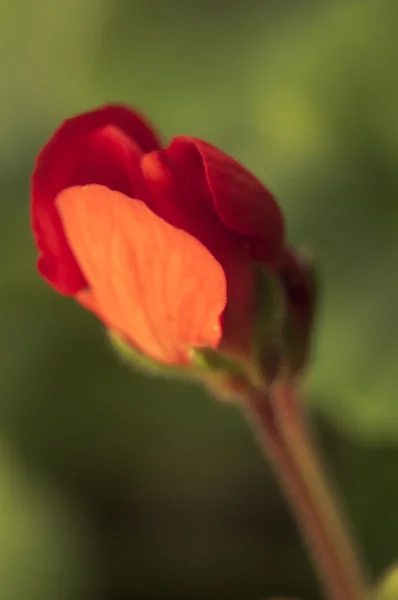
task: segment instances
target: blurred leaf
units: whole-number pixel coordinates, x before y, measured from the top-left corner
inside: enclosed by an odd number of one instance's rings
[[[265,178],[284,203],[291,239],[310,246],[319,263],[323,291],[314,365],[307,386],[309,398],[314,405],[348,433],[371,439],[398,439],[398,403],[396,399],[396,358],[398,354],[398,319],[396,308],[398,297],[398,280],[396,273],[398,219],[397,202],[398,179],[395,166],[398,159],[395,110],[398,100],[398,86],[393,76],[398,48],[394,24],[398,16],[398,4],[392,0],[352,0],[348,2],[328,2],[293,14],[271,33],[266,43],[259,35],[254,37],[250,76],[251,86],[252,117],[258,125],[259,142],[264,150],[263,167]],[[253,26],[261,29],[262,21],[253,13]]]
[[[398,566],[394,564],[387,572],[383,577],[381,581],[378,585],[375,597],[375,600],[396,600],[398,597]]]
[[[92,550],[87,536],[88,530],[78,512],[60,496],[41,483],[33,474],[23,471],[2,442],[0,449],[0,591],[1,597],[10,600],[86,600],[94,597],[93,560]]]

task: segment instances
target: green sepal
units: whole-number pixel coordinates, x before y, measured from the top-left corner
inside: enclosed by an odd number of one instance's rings
[[[207,347],[203,348],[192,348],[189,352],[191,364],[201,370],[208,373],[215,373],[241,377],[247,376],[243,365],[233,358],[215,349]]]
[[[135,370],[154,376],[177,378],[189,378],[193,376],[188,367],[168,365],[157,361],[140,352],[140,351],[124,339],[123,336],[113,330],[107,330],[107,336],[111,346],[119,359],[125,364]]]
[[[285,314],[285,300],[282,286],[276,276],[258,265],[257,271],[256,292],[256,301],[254,321],[253,325],[254,329],[253,338],[253,356],[254,362],[268,381],[272,380],[277,374],[279,370],[283,355],[283,333]]]
[[[229,402],[236,401],[238,397],[242,395],[242,392],[252,386],[253,381],[258,375],[252,370],[252,365],[248,364],[243,360],[239,360],[216,349],[207,348],[192,348],[190,351],[190,360],[196,376],[210,391],[212,395],[220,400]]]

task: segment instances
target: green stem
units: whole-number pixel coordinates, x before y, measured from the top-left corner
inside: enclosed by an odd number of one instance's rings
[[[246,415],[254,430],[261,447],[271,461],[285,491],[302,533],[308,544],[321,583],[329,600],[365,600],[370,597],[367,580],[345,518],[338,505],[335,492],[326,477],[324,466],[320,464],[313,440],[299,405],[289,387],[279,386],[271,397],[255,393],[248,396],[245,400]]]

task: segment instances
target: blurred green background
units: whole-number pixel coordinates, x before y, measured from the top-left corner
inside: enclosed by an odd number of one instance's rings
[[[127,102],[145,111],[168,138],[176,134],[195,135],[217,144],[256,172],[277,195],[285,211],[291,240],[312,249],[318,261],[322,282],[322,297],[312,369],[306,384],[306,399],[319,426],[322,445],[338,481],[374,574],[398,557],[398,273],[398,115],[398,0],[35,0],[0,0],[0,333],[0,596],[2,600],[128,600],[134,598],[263,598],[276,594],[313,599],[320,598],[311,568],[271,472],[263,464],[247,428],[235,409],[217,404],[199,389],[131,374],[118,363],[107,346],[101,325],[71,301],[59,297],[37,277],[28,213],[28,182],[36,152],[63,118],[110,101]]]

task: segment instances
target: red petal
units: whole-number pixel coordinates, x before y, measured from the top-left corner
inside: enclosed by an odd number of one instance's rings
[[[32,224],[37,245],[41,253],[38,266],[42,274],[59,292],[72,295],[85,285],[85,280],[68,246],[54,203],[55,198],[62,189],[72,184],[99,183],[133,195],[139,195],[142,189],[138,167],[139,158],[142,152],[151,151],[159,147],[155,134],[142,118],[125,106],[106,106],[97,110],[79,115],[64,122],[45,146],[38,157],[32,180]]]
[[[106,323],[125,335],[140,349],[155,359],[169,363],[180,363],[187,361],[187,350],[193,346],[217,346],[221,335],[220,318],[226,304],[226,285],[224,272],[212,255],[192,236],[172,226],[156,215],[141,201],[131,199],[122,194],[97,185],[84,186],[64,189],[56,200],[68,241],[91,289],[92,296],[87,302],[101,314]]]
[[[145,191],[142,182],[142,175],[140,169],[141,151],[137,144],[120,129],[112,125],[108,125],[93,132],[80,141],[75,150],[75,163],[73,172],[68,182],[68,186],[94,183],[102,185],[130,196],[144,198]]]
[[[238,162],[207,142],[187,137],[176,137],[172,142],[168,151],[182,169],[184,165],[184,158],[192,151],[190,147],[194,147],[200,155],[203,162],[209,188],[212,193],[214,205],[220,219],[229,228],[245,236],[249,247],[253,244],[253,259],[261,260],[271,265],[278,262],[281,252],[284,235],[284,226],[283,217],[279,207],[271,193],[265,188],[263,184]]]

